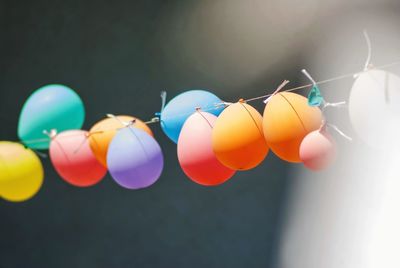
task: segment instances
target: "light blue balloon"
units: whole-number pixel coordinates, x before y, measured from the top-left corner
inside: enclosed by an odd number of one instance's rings
[[[222,103],[221,99],[209,92],[204,90],[191,90],[183,93],[177,96],[170,100],[161,113],[160,120],[161,127],[165,134],[173,141],[177,143],[181,130],[186,119],[196,111],[196,108],[201,108],[202,111],[208,112],[217,116],[221,113],[224,108],[224,105],[216,105]]]
[[[75,91],[63,85],[53,84],[42,87],[37,90],[28,98],[23,107],[20,116],[18,126],[18,135],[22,142],[28,147],[35,149],[48,149],[49,145],[50,139],[43,131],[49,131],[55,129],[58,133],[67,130],[76,129],[80,129],[83,125],[85,114],[84,106],[82,101]]]

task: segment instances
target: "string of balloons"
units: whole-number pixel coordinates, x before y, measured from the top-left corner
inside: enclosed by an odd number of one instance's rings
[[[327,168],[336,158],[335,142],[328,129],[333,129],[346,139],[352,140],[334,125],[327,122],[323,111],[328,107],[342,107],[346,102],[330,103],[325,101],[319,89],[320,85],[344,79],[355,78],[348,105],[350,119],[358,137],[373,147],[383,148],[382,132],[375,129],[383,129],[387,139],[398,136],[400,131],[393,123],[400,118],[400,109],[396,108],[400,102],[400,78],[384,69],[400,64],[400,60],[377,67],[371,66],[371,44],[368,35],[364,32],[368,48],[368,55],[363,71],[315,81],[305,69],[301,71],[312,83],[284,90],[289,81],[283,81],[273,93],[238,101],[234,103],[223,101],[211,92],[204,90],[189,90],[167,101],[165,92],[161,93],[162,102],[160,111],[150,121],[143,121],[133,116],[109,114],[86,131],[81,129],[85,118],[85,110],[82,100],[76,92],[67,86],[54,84],[42,87],[32,93],[23,106],[18,123],[18,142],[0,141],[0,197],[8,201],[17,202],[28,200],[36,194],[43,184],[44,174],[42,164],[37,154],[44,156],[40,150],[48,150],[50,159],[56,171],[65,182],[77,187],[90,187],[100,182],[108,172],[120,186],[130,189],[148,188],[160,178],[164,165],[162,150],[148,125],[159,123],[163,131],[171,141],[177,144],[177,154],[179,163],[186,176],[196,183],[205,186],[217,186],[229,180],[238,171],[248,170],[260,165],[271,151],[281,159],[293,163],[303,163],[305,167],[315,171]],[[265,107],[262,116],[249,102],[264,99]],[[310,88],[307,98],[292,91]],[[373,116],[369,116],[364,109],[365,104],[371,107]]]

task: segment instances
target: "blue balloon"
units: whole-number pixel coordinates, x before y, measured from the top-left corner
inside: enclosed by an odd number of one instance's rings
[[[18,136],[26,146],[35,149],[49,149],[50,138],[42,132],[44,131],[50,132],[53,128],[59,133],[63,131],[74,129],[80,129],[84,123],[85,111],[82,101],[75,91],[63,85],[52,84],[42,87],[35,91],[28,99],[23,106],[20,116],[18,126]]]
[[[157,181],[162,173],[163,165],[163,157],[161,149],[156,140],[146,132],[138,128],[130,126],[119,130],[110,143],[107,154],[107,166],[112,177],[118,184],[125,188],[132,189],[138,189],[148,187]]]
[[[224,105],[216,105],[222,103],[221,99],[209,92],[204,90],[191,90],[183,93],[177,96],[170,100],[161,113],[160,120],[161,127],[164,132],[173,142],[177,143],[183,125],[187,118],[195,112],[196,108],[201,108],[202,111],[211,113],[217,116],[221,113],[224,108]]]

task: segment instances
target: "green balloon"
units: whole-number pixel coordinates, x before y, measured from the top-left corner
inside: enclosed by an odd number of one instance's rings
[[[18,135],[22,142],[28,147],[34,149],[49,149],[50,138],[43,131],[49,132],[54,129],[59,133],[66,130],[79,129],[82,127],[84,121],[85,113],[83,102],[76,92],[64,85],[52,84],[40,88],[33,93],[24,104],[20,115],[18,127]]]

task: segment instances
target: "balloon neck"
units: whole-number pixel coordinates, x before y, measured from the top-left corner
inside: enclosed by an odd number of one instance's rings
[[[323,133],[321,132],[326,132],[327,130],[327,124],[326,120],[323,120],[321,125],[319,129],[319,132]]]
[[[146,122],[143,123],[148,124],[156,123],[160,122],[160,117],[153,117],[153,118]]]
[[[242,97],[240,100],[239,98],[239,103],[246,103],[246,102]]]

